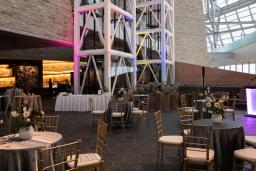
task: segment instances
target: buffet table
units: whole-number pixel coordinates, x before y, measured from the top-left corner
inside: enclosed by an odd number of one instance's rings
[[[39,148],[53,146],[57,145],[62,139],[62,135],[58,133],[52,132],[35,132],[34,135],[31,140],[22,140],[18,139],[18,135],[17,134],[14,138],[14,135],[9,135],[4,137],[0,137],[0,170],[3,171],[36,171],[38,170],[37,163],[37,151]],[[12,141],[7,141],[10,139],[15,139],[13,138],[17,139]]]
[[[57,97],[55,105],[55,111],[76,111],[83,112],[88,111],[90,110],[89,105],[89,98],[92,98],[93,100],[94,105],[93,106],[93,110],[106,110],[108,104],[111,99],[111,94],[93,95],[75,95],[61,94],[57,96]]]

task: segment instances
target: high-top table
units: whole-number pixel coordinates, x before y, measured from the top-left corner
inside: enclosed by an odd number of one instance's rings
[[[57,97],[55,105],[55,111],[76,111],[83,112],[88,111],[90,110],[89,105],[89,98],[92,98],[93,102],[93,110],[103,110],[105,111],[109,102],[111,99],[111,94],[93,95],[81,95],[65,94],[61,94],[57,96]]]
[[[236,122],[236,121],[224,119],[222,123],[216,124],[215,125],[211,119],[200,119],[202,120],[198,120],[194,121],[194,125],[197,126],[203,126],[212,125],[213,130],[213,134],[211,138],[211,147],[214,149],[215,153],[215,170],[218,171],[231,171],[232,169],[233,157],[233,153],[235,150],[244,148],[245,142],[245,137],[243,127],[240,123]]]
[[[10,105],[13,101],[15,96],[20,96],[24,94],[24,93],[23,89],[15,88],[10,88],[12,89],[7,89],[6,92],[7,97],[8,96],[10,101],[9,103]]]
[[[61,141],[62,137],[62,135],[58,133],[52,132],[35,132],[31,139],[32,140],[19,140],[17,134],[14,138],[14,135],[10,135],[2,137],[0,137],[0,170],[3,171],[36,171],[38,170],[37,159],[37,150],[40,148],[44,147],[48,147],[56,145]],[[13,138],[17,140],[11,142],[9,142],[5,140],[12,139]]]

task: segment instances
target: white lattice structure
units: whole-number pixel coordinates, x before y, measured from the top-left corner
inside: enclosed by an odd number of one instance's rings
[[[140,82],[145,71],[148,68],[152,74],[155,81],[158,82],[160,81],[164,83],[168,81],[174,84],[175,80],[175,76],[174,39],[174,4],[173,0],[137,0],[137,6],[136,4],[137,12],[137,21],[136,25],[137,33],[137,44],[139,41],[139,45],[136,52],[137,58],[137,64],[143,66],[141,74],[139,77],[138,82]],[[161,75],[159,79],[155,73],[153,66],[155,65],[160,65]],[[155,55],[151,55],[153,51]],[[151,54],[148,52],[151,51]]]
[[[99,2],[86,5],[81,5],[81,0],[75,0],[74,5],[74,93],[77,94],[82,93],[85,85],[85,81],[87,77],[89,65],[92,63],[95,70],[100,89],[105,86],[107,91],[113,93],[115,88],[116,82],[118,78],[118,69],[127,65],[126,61],[128,60],[130,64],[133,69],[131,76],[131,82],[127,69],[126,77],[128,88],[135,88],[137,83],[137,78],[136,49],[136,6],[136,0],[127,0],[125,1],[127,9],[125,10],[118,6],[113,4],[110,0],[101,1]],[[100,42],[103,48],[99,49],[83,49],[83,45],[86,44],[85,40],[88,35],[90,24],[94,22]],[[128,52],[113,49],[112,46],[117,33],[120,30],[124,31],[126,42],[129,48]],[[97,58],[104,55],[104,83],[101,82],[97,65]],[[84,74],[82,85],[80,85],[80,58],[87,58],[87,67]],[[113,61],[114,59],[117,66],[116,73],[113,83],[111,83],[111,73]],[[99,12],[103,17],[98,17]],[[116,20],[115,24],[113,24],[112,20]]]

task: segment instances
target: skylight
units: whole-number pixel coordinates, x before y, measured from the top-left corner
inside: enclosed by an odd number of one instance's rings
[[[255,32],[256,30],[256,2],[253,0],[203,0],[204,8],[206,32],[207,44],[209,50],[220,47],[223,47],[236,41],[244,37],[245,36]]]

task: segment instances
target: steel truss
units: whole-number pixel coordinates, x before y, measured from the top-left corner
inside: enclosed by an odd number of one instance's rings
[[[81,0],[75,0],[74,5],[74,94],[82,94],[85,85],[85,81],[87,77],[89,65],[92,63],[94,67],[99,85],[100,88],[105,87],[107,91],[113,93],[115,89],[116,82],[118,78],[118,71],[120,66],[126,67],[128,66],[126,62],[127,60],[132,66],[133,70],[131,76],[131,82],[128,73],[128,68],[126,71],[126,77],[128,88],[136,88],[137,81],[136,42],[136,34],[135,30],[136,26],[136,0],[126,0],[125,2],[127,7],[127,11],[118,6],[114,4],[109,0],[101,1],[97,3],[82,5]],[[103,48],[97,49],[83,49],[84,44],[86,44],[86,39],[88,35],[90,24],[94,21],[96,28],[100,42],[100,43]],[[113,49],[113,44],[115,37],[116,33],[121,30],[123,30],[125,35],[125,40],[128,46],[129,52],[125,52],[118,50]],[[99,74],[97,63],[97,58],[104,55],[104,84],[102,84]],[[88,62],[87,63],[87,67],[84,73],[82,84],[80,85],[80,58],[86,58]],[[111,74],[112,66],[114,61],[118,61],[116,74],[114,79],[113,86],[111,83]],[[97,17],[97,16],[100,10],[102,14],[101,18]],[[112,21],[116,19],[117,16],[117,22],[113,23]],[[82,25],[81,21],[85,21]]]
[[[136,53],[137,57],[137,64],[143,66],[143,68],[140,77],[139,75],[138,83],[143,83],[142,78],[146,71],[147,67],[152,74],[155,82],[160,82],[167,83],[167,80],[174,85],[175,79],[175,74],[174,41],[174,4],[173,0],[137,0],[137,21],[136,25],[137,35],[137,43],[139,43]],[[153,67],[156,65],[160,65],[161,75],[158,79]]]

